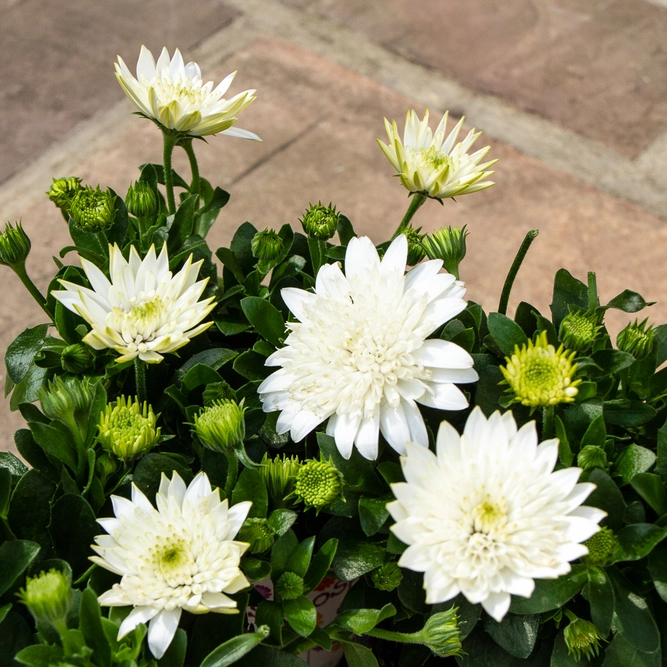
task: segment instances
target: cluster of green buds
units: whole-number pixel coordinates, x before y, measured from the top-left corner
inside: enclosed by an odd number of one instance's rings
[[[270,262],[278,258],[282,252],[284,247],[283,240],[278,233],[271,229],[266,229],[255,234],[251,241],[251,250],[254,257],[261,261]]]
[[[396,562],[388,562],[373,571],[370,576],[373,586],[379,590],[389,592],[396,589],[401,584],[403,577],[401,570]]]
[[[300,221],[306,234],[309,238],[321,241],[329,240],[336,233],[340,219],[340,214],[336,211],[336,207],[330,203],[329,206],[324,206],[319,201],[317,205],[311,204]]]
[[[403,232],[407,239],[408,243],[408,249],[407,264],[413,266],[422,261],[426,254],[423,244],[424,234],[420,234],[422,228],[415,229],[409,225]]]
[[[579,352],[583,352],[588,350],[592,347],[602,328],[601,326],[603,314],[590,310],[584,310],[571,307],[569,312],[562,321],[559,330],[559,339],[567,350]]]
[[[331,457],[327,462],[322,456],[320,460],[310,460],[303,463],[296,474],[294,488],[291,496],[304,504],[308,508],[315,508],[318,512],[323,508],[331,504],[342,492],[342,475],[332,462]]]
[[[158,211],[158,203],[155,193],[150,185],[142,181],[133,183],[129,188],[125,200],[125,204],[127,209],[130,214],[138,218],[145,218],[153,216]]]
[[[98,439],[103,449],[112,454],[123,462],[128,462],[145,453],[159,442],[161,429],[156,426],[157,418],[152,409],[146,402],[141,403],[136,399],[121,396],[112,404],[108,404],[100,415],[98,423]]]
[[[442,259],[444,268],[459,280],[459,266],[466,254],[466,238],[469,234],[465,225],[461,228],[448,226],[425,236],[422,241],[425,252],[429,259]]]
[[[194,417],[193,431],[204,446],[211,450],[222,453],[229,452],[241,446],[245,438],[245,424],[243,400],[240,405],[233,400],[224,399],[215,400]]]
[[[564,631],[564,639],[569,653],[579,662],[582,658],[589,660],[598,655],[600,647],[600,642],[605,640],[600,634],[595,625],[589,621],[579,618],[574,614],[566,609],[565,612],[570,622]]]
[[[588,548],[588,555],[585,560],[588,565],[597,566],[604,566],[610,561],[616,548],[616,538],[613,530],[605,526],[603,527],[583,544]]]
[[[93,396],[93,386],[89,378],[80,379],[75,377],[59,376],[48,382],[46,386],[40,388],[38,396],[42,410],[47,417],[60,420],[69,426],[72,433],[80,442],[84,441],[88,428],[88,415]]]
[[[269,549],[275,541],[277,535],[275,530],[269,524],[268,520],[264,518],[247,518],[238,534],[238,541],[250,543],[249,552],[253,554],[263,553]]]
[[[87,186],[78,191],[72,199],[70,203],[69,215],[76,227],[83,231],[94,233],[106,230],[113,225],[115,217],[115,197],[110,190],[102,191],[99,186],[95,188]]]
[[[21,602],[25,604],[37,622],[48,623],[58,628],[66,628],[66,619],[73,602],[71,587],[67,576],[59,570],[53,569],[47,572],[43,572],[37,576],[27,578],[25,587],[19,591],[18,596]]]
[[[636,359],[640,360],[646,358],[653,349],[655,340],[655,330],[653,326],[648,324],[648,317],[640,323],[637,320],[633,323],[628,324],[618,335],[616,343],[619,350],[633,355]]]
[[[29,253],[31,249],[31,241],[25,232],[20,221],[14,226],[10,223],[6,223],[5,230],[0,235],[0,264],[8,266],[14,270],[21,270],[24,266]]]
[[[54,178],[50,188],[46,193],[51,201],[66,215],[69,213],[71,203],[76,194],[82,189],[82,179],[77,177],[67,177],[63,178]]]
[[[264,482],[271,500],[276,507],[282,507],[286,498],[293,492],[295,478],[302,465],[297,456],[279,455],[273,458],[264,454],[258,470]]]

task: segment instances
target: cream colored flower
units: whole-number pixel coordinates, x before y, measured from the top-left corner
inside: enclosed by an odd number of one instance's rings
[[[155,247],[151,246],[143,262],[133,245],[130,249],[130,260],[126,261],[117,245],[110,246],[109,281],[99,268],[82,257],[81,263],[93,290],[64,280],[59,280],[65,290],[51,293],[68,309],[79,314],[93,328],[82,340],[95,349],[112,348],[122,355],[115,360],[120,363],[137,357],[149,363],[157,363],[163,359],[162,354],[175,351],[187,344],[189,340],[209,327],[212,322],[200,323],[215,306],[212,297],[199,302],[208,279],[196,282],[201,262],[192,263],[192,254],[180,271],[174,277],[169,269],[169,260],[165,243],[160,255],[156,257]]]
[[[238,613],[237,602],[228,596],[250,585],[239,567],[242,554],[247,550],[249,544],[233,540],[247,517],[251,502],[241,502],[229,508],[227,499],[221,502],[218,490],[213,491],[205,473],[199,473],[187,488],[180,476],[174,471],[171,481],[163,474],[156,500],[157,510],[136,486],[132,484],[132,500],[112,495],[115,517],[98,519],[99,523],[108,534],[97,536],[93,550],[99,555],[90,557],[98,565],[122,576],[122,580],[98,598],[101,605],[135,607],[120,625],[118,640],[129,633],[140,623],[149,623],[148,645],[155,658],[161,658],[174,638],[183,609],[198,614],[210,612],[227,614]]]
[[[445,133],[449,112],[445,113],[434,134],[428,126],[429,113],[427,109],[421,122],[413,109],[407,112],[403,141],[400,137],[396,122],[385,119],[385,128],[388,136],[389,146],[378,140],[379,145],[397,172],[402,183],[410,192],[419,193],[432,198],[441,199],[476,192],[492,186],[494,182],[483,180],[495,172],[486,170],[498,160],[478,164],[490,150],[490,146],[480,149],[471,155],[467,153],[481,133],[471,130],[463,141],[455,143],[464,120],[460,120],[447,137]]]
[[[518,430],[512,413],[494,413],[488,420],[478,406],[472,411],[461,436],[448,422],[442,422],[437,439],[437,455],[426,448],[408,442],[407,456],[401,459],[406,482],[391,485],[397,500],[386,506],[396,522],[390,530],[408,546],[399,561],[399,566],[423,573],[427,604],[445,602],[462,592],[471,603],[480,603],[493,618],[500,621],[508,611],[511,595],[531,597],[535,578],[555,579],[571,570],[570,562],[589,553],[582,543],[599,530],[598,522],[607,514],[600,509],[581,505],[596,486],[589,483],[577,483],[581,469],[567,468],[553,472],[558,456],[558,439],[548,440],[539,444],[534,421]]]
[[[150,50],[142,45],[137,65],[135,79],[120,56],[115,64],[116,78],[127,96],[144,116],[156,121],[163,127],[181,132],[190,136],[203,136],[221,133],[231,136],[261,141],[257,134],[234,127],[238,114],[254,100],[254,90],[246,90],[227,100],[223,97],[233,80],[236,72],[229,75],[214,89],[212,82],[203,83],[199,66],[193,62],[185,64],[180,51],[176,49],[171,60],[166,46],[156,63]]]

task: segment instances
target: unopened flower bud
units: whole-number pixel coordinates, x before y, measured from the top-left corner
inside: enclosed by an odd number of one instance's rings
[[[140,181],[131,185],[127,193],[125,200],[126,207],[129,213],[138,218],[148,217],[154,215],[157,211],[157,200],[154,191],[148,183]]]
[[[265,454],[262,460],[259,468],[259,472],[265,484],[270,497],[275,505],[282,506],[284,499],[293,491],[295,478],[302,465],[296,456],[277,455],[274,459]]]
[[[127,462],[143,454],[159,442],[161,429],[156,426],[157,418],[148,402],[141,402],[121,395],[114,404],[108,404],[100,416],[98,423],[98,438],[102,447],[122,461]]]
[[[336,232],[340,218],[340,214],[336,211],[336,207],[331,205],[323,206],[320,201],[317,205],[311,205],[305,213],[301,222],[304,230],[308,237],[316,240],[325,241],[331,238]]]
[[[31,241],[23,229],[21,223],[19,222],[14,226],[7,222],[4,232],[0,233],[0,264],[14,268],[24,265],[31,248]]]
[[[53,569],[48,572],[43,572],[38,576],[27,579],[25,588],[19,591],[18,595],[20,599],[28,608],[37,621],[46,622],[56,625],[61,625],[65,620],[72,604],[72,592],[67,576],[60,571]]]
[[[590,538],[584,542],[589,552],[586,558],[586,563],[593,566],[603,566],[607,564],[611,558],[616,548],[616,539],[613,531],[607,527],[603,527]]]
[[[79,190],[71,201],[69,213],[74,225],[80,230],[93,233],[104,231],[113,225],[115,216],[114,195],[108,190],[103,192],[99,187],[95,188],[88,186]]]
[[[47,387],[41,387],[38,392],[41,408],[45,415],[51,419],[59,419],[68,425],[73,434],[83,441],[88,427],[88,414],[93,395],[93,386],[88,378],[82,379],[74,377],[57,377],[47,383]]]
[[[585,470],[597,468],[604,470],[608,469],[609,465],[605,451],[600,447],[591,445],[587,445],[578,453],[577,460],[578,466]]]
[[[283,240],[274,230],[266,229],[263,231],[256,233],[251,242],[251,250],[254,257],[260,260],[269,261],[275,260],[279,256],[283,249]]]
[[[69,212],[71,202],[74,197],[82,188],[81,183],[82,179],[77,177],[68,177],[64,178],[54,179],[50,188],[46,193],[51,201],[60,209],[65,213]]]
[[[456,611],[454,607],[448,611],[436,613],[427,619],[423,629],[418,633],[415,634],[419,636],[419,642],[427,646],[437,657],[450,657],[462,654],[461,636]]]
[[[115,473],[118,468],[117,463],[106,453],[98,457],[95,463],[95,472],[103,485],[109,477]]]
[[[578,352],[582,352],[591,348],[597,337],[601,329],[601,316],[591,311],[584,311],[580,309],[572,309],[563,319],[559,328],[559,340],[562,342],[566,349]]]
[[[637,359],[644,359],[653,350],[655,335],[655,330],[652,325],[648,325],[648,317],[640,323],[636,320],[635,322],[628,325],[618,334],[617,341],[617,346],[620,351],[626,352],[631,354]]]
[[[284,572],[276,583],[275,588],[277,595],[283,600],[293,600],[301,596],[304,591],[304,581],[300,576],[292,572]]]
[[[436,231],[430,235],[426,235],[422,241],[426,254],[431,259],[441,259],[445,269],[459,280],[459,266],[466,254],[466,237],[470,234],[466,230],[465,224],[463,228],[453,227],[450,226]]]
[[[244,415],[245,409],[234,401],[230,400],[217,400],[194,417],[193,430],[203,445],[214,451],[225,452],[238,447],[242,444],[245,437],[245,424]]]
[[[391,591],[397,588],[400,584],[403,578],[403,577],[400,567],[394,562],[390,562],[382,565],[371,573],[371,580],[374,587],[382,591]]]
[[[421,228],[416,229],[409,227],[402,232],[407,237],[408,243],[408,251],[407,264],[413,266],[419,263],[425,256],[426,252],[422,243],[425,235],[419,233]]]
[[[239,531],[237,539],[242,542],[250,543],[249,552],[253,554],[263,553],[271,547],[275,541],[276,537],[276,533],[269,524],[267,519],[263,518],[248,518]]]
[[[566,614],[571,621],[564,631],[564,639],[569,653],[578,661],[583,657],[588,660],[598,655],[600,647],[600,642],[605,640],[600,634],[594,624],[589,621],[579,618],[569,610],[565,610]]]
[[[300,468],[296,475],[293,496],[308,507],[313,507],[318,510],[330,504],[340,495],[342,486],[341,482],[342,476],[331,460],[327,461],[323,460],[312,460],[305,462]]]
[[[82,344],[78,343],[64,347],[61,354],[61,366],[66,372],[73,373],[81,373],[91,365],[93,357],[88,347]]]

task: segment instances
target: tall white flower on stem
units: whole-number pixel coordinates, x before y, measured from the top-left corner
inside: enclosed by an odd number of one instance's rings
[[[581,543],[599,531],[598,522],[607,515],[602,510],[581,505],[596,486],[590,483],[577,483],[581,468],[567,468],[553,472],[558,456],[558,439],[547,440],[539,444],[534,421],[518,430],[512,412],[495,412],[488,420],[477,406],[468,419],[462,437],[448,422],[442,422],[437,439],[437,453],[411,443],[407,444],[407,456],[401,459],[406,482],[393,484],[392,490],[397,499],[386,506],[396,522],[391,529],[408,547],[399,560],[399,566],[423,573],[427,604],[445,602],[462,592],[471,603],[480,603],[495,620],[500,621],[510,608],[510,595],[531,596],[536,578],[554,579],[571,571],[570,562],[587,554],[589,549]]]
[[[176,49],[171,59],[165,46],[156,62],[150,50],[142,45],[136,68],[136,79],[132,74],[120,56],[115,64],[116,77],[122,89],[142,115],[159,123],[162,127],[198,137],[221,133],[231,136],[261,141],[257,134],[231,126],[237,121],[237,115],[255,99],[253,90],[246,90],[229,99],[223,97],[234,79],[236,72],[229,75],[214,89],[212,80],[203,84],[199,65],[193,62],[185,64],[180,51]]]
[[[241,557],[249,545],[234,539],[245,520],[251,506],[251,502],[241,502],[229,508],[227,499],[221,502],[218,490],[213,491],[205,473],[199,473],[188,487],[175,471],[170,481],[163,473],[156,499],[157,510],[136,486],[132,484],[132,500],[112,496],[115,517],[98,519],[99,523],[108,534],[97,536],[93,550],[99,555],[90,557],[98,565],[122,576],[122,580],[98,598],[102,606],[134,606],[120,626],[118,640],[129,633],[140,623],[149,623],[148,644],[153,655],[159,660],[168,648],[176,632],[183,609],[198,614],[210,612],[227,614],[238,613],[237,602],[228,596],[250,585],[239,567]]]
[[[456,143],[464,118],[462,117],[452,131],[446,136],[447,111],[434,132],[428,127],[429,113],[427,109],[421,122],[414,110],[408,110],[406,118],[404,134],[402,141],[395,121],[384,120],[389,142],[388,146],[378,139],[378,144],[395,169],[404,187],[411,192],[438,199],[448,198],[480,191],[495,184],[485,179],[495,172],[487,171],[497,160],[479,164],[491,148],[487,146],[470,155],[468,151],[482,133],[471,130],[463,141]]]
[[[284,288],[281,296],[299,322],[289,322],[290,333],[284,346],[268,358],[267,365],[283,367],[263,381],[258,390],[265,412],[281,410],[277,423],[278,433],[290,432],[293,440],[298,441],[328,418],[327,433],[333,435],[341,455],[350,458],[354,444],[367,459],[377,458],[379,431],[393,448],[404,454],[407,440],[428,446],[427,431],[417,403],[445,410],[460,410],[468,406],[467,400],[454,383],[468,383],[477,380],[471,356],[455,343],[427,338],[434,330],[465,309],[464,286],[450,274],[440,272],[442,260],[427,261],[405,274],[408,247],[405,235],[399,235],[387,250],[381,262],[372,241],[365,237],[352,239],[347,247],[344,275],[338,264],[326,264],[318,271],[314,293],[294,288]]]
[[[115,360],[120,363],[138,358],[149,363],[157,363],[163,359],[162,354],[175,351],[187,344],[189,340],[209,327],[212,322],[200,323],[214,307],[213,297],[199,301],[209,279],[196,281],[202,261],[192,263],[192,254],[181,270],[174,276],[169,269],[169,260],[165,243],[158,257],[153,245],[142,262],[135,248],[131,246],[129,262],[125,260],[118,245],[110,246],[109,280],[96,265],[82,257],[81,263],[93,290],[64,280],[59,280],[65,290],[51,293],[68,309],[79,314],[93,328],[82,340],[96,350],[111,348],[122,354]]]

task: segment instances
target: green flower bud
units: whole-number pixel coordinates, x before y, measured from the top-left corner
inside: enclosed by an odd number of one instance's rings
[[[245,438],[245,423],[244,416],[245,408],[231,400],[217,400],[194,417],[193,430],[203,445],[214,451],[225,452],[240,446]]]
[[[212,405],[217,401],[229,400],[236,401],[236,393],[227,382],[223,380],[223,381],[211,383],[206,386],[202,394],[204,406],[208,407]]]
[[[323,206],[319,201],[317,205],[311,205],[300,221],[306,234],[311,238],[316,240],[325,241],[331,238],[337,231],[340,215],[336,210],[335,206],[330,203],[328,207]]]
[[[115,197],[109,190],[102,192],[98,186],[94,189],[88,186],[79,190],[71,201],[69,213],[74,225],[80,230],[93,233],[97,233],[111,227],[114,223],[115,213],[114,203]]]
[[[279,455],[274,458],[269,458],[266,453],[262,459],[259,471],[274,505],[281,507],[285,498],[290,494],[294,486],[294,481],[297,474],[301,467],[299,459],[295,456],[289,457],[285,455]]]
[[[256,233],[251,242],[251,250],[254,257],[260,260],[269,261],[275,260],[279,256],[283,249],[283,240],[273,229],[266,229],[263,231]]]
[[[616,538],[613,531],[607,527],[603,527],[583,544],[588,548],[589,553],[586,559],[586,563],[593,566],[603,566],[607,564],[611,558],[616,548]]]
[[[645,359],[653,349],[655,336],[655,330],[652,325],[648,325],[648,317],[640,323],[636,320],[628,325],[618,334],[617,341],[617,346],[619,350],[632,354],[637,359]]]
[[[313,507],[318,510],[330,504],[340,495],[342,486],[342,475],[335,466],[330,457],[329,461],[321,460],[311,460],[304,463],[296,475],[293,496],[303,503],[308,507]]]
[[[120,396],[114,404],[108,404],[100,415],[98,423],[98,438],[101,445],[105,450],[124,462],[128,462],[146,452],[158,443],[160,437],[161,429],[156,426],[157,418],[152,409],[145,401],[142,405],[138,400]]]
[[[93,396],[93,384],[89,378],[80,379],[75,377],[57,377],[47,383],[46,387],[41,387],[38,392],[38,396],[42,410],[47,417],[60,420],[67,424],[75,437],[82,443],[85,439],[88,427],[88,415]]]
[[[126,207],[129,213],[138,218],[142,218],[154,215],[157,211],[157,200],[154,192],[148,183],[140,181],[131,185],[128,190],[125,200]]]
[[[456,612],[456,608],[452,607],[449,611],[436,613],[427,619],[423,629],[416,634],[419,638],[419,642],[427,646],[437,657],[450,657],[462,655],[461,634],[458,625],[458,618]]]
[[[390,562],[382,565],[371,573],[371,580],[374,587],[382,591],[391,591],[397,588],[400,584],[403,578],[403,577],[400,567],[394,562]]]
[[[595,341],[601,329],[602,316],[591,311],[584,311],[580,309],[571,309],[562,321],[559,330],[559,339],[567,349],[580,352],[590,349]]]
[[[587,445],[579,452],[577,459],[578,466],[585,470],[599,468],[603,470],[607,470],[609,466],[604,449],[597,446]]]
[[[293,600],[301,596],[304,591],[304,582],[302,578],[293,572],[284,572],[276,583],[275,588],[276,594],[283,600]]]
[[[450,226],[436,231],[432,235],[427,235],[422,239],[422,244],[429,259],[441,259],[446,270],[459,280],[459,266],[466,254],[466,237],[470,234],[466,230],[465,224],[463,228],[453,227]]]
[[[409,227],[402,232],[407,237],[408,243],[408,253],[407,264],[413,266],[419,263],[425,256],[426,252],[422,243],[425,235],[418,233],[421,231],[421,227],[416,229]]]
[[[74,197],[82,188],[81,183],[82,179],[77,177],[68,177],[66,178],[52,179],[53,181],[49,191],[46,193],[51,201],[60,209],[65,213],[69,212],[71,202]]]
[[[34,618],[38,621],[59,625],[64,622],[72,605],[72,592],[67,576],[58,570],[53,569],[48,572],[43,572],[36,577],[26,579],[26,587],[21,589],[18,594],[19,599],[27,606]]]
[[[569,653],[578,661],[583,657],[589,660],[598,655],[600,648],[600,641],[604,641],[604,637],[601,636],[594,624],[590,622],[577,617],[569,610],[565,610],[566,614],[571,621],[564,631],[564,638]]]
[[[13,268],[23,266],[30,251],[31,247],[31,241],[23,229],[21,223],[17,222],[15,227],[8,223],[6,224],[4,232],[0,234],[0,264],[8,266]]]
[[[90,366],[93,360],[93,356],[87,346],[79,343],[64,347],[61,354],[61,366],[64,371],[72,373],[81,373]]]
[[[242,542],[250,543],[249,552],[253,554],[262,553],[270,548],[276,540],[276,533],[265,518],[250,518],[245,521],[238,534],[237,539]]]
[[[118,467],[117,463],[107,454],[103,454],[98,457],[95,463],[95,472],[103,486],[109,477],[117,471]]]

